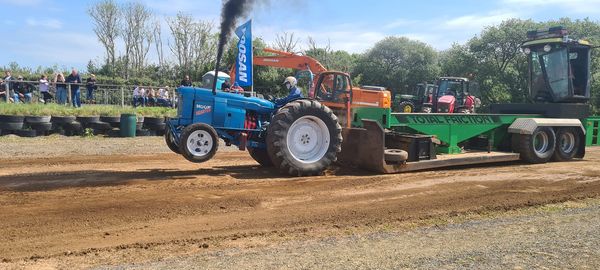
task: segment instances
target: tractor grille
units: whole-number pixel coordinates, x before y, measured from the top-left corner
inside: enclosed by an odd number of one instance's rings
[[[183,104],[183,99],[181,94],[177,94],[177,105],[176,103],[177,109],[177,117],[181,118],[183,115],[182,116]]]

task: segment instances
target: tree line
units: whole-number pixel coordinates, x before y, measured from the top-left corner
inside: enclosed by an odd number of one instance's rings
[[[528,30],[545,28],[558,25],[566,26],[572,37],[587,39],[594,44],[600,44],[600,22],[589,19],[577,19],[563,18],[538,23],[532,20],[508,19],[497,25],[484,27],[482,31],[464,43],[454,43],[447,50],[438,51],[429,44],[404,37],[390,36],[376,43],[364,53],[352,53],[332,48],[330,44],[318,44],[312,37],[307,37],[303,47],[301,39],[291,32],[279,33],[270,45],[260,38],[254,38],[255,54],[263,54],[261,49],[266,47],[308,55],[320,61],[326,68],[351,73],[355,85],[374,85],[383,86],[395,93],[407,92],[418,83],[425,81],[433,82],[438,76],[454,76],[467,77],[479,83],[484,104],[503,102],[522,102],[527,100],[527,61],[520,48]],[[95,73],[101,83],[116,84],[174,85],[187,73],[195,81],[200,81],[202,75],[214,68],[218,37],[217,28],[213,22],[196,19],[192,15],[181,12],[175,16],[161,19],[142,3],[136,2],[118,4],[113,0],[101,0],[88,7],[88,14],[94,23],[94,31],[106,51],[102,62],[89,61],[87,68],[89,73]],[[254,83],[255,89],[271,94],[281,94],[286,91],[280,86],[283,78],[295,74],[294,70],[263,67],[255,67]],[[600,85],[597,81],[600,75],[600,54],[597,49],[592,51],[592,103],[595,108],[600,108]],[[237,38],[234,37],[229,43],[222,62],[224,72],[234,63]],[[38,68],[38,71],[48,71],[53,68]],[[151,52],[154,57],[151,62],[148,58]],[[168,29],[163,30],[161,25],[167,25]],[[11,63],[13,70],[16,64]]]

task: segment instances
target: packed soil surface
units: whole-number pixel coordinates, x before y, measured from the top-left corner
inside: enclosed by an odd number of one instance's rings
[[[318,239],[368,235],[391,231],[395,233],[412,232],[418,228],[442,225],[471,216],[485,216],[491,213],[504,213],[550,204],[578,201],[598,197],[600,193],[600,148],[589,148],[585,160],[534,165],[519,162],[388,175],[378,175],[353,169],[334,167],[319,177],[291,178],[271,168],[260,167],[244,152],[225,147],[211,160],[202,164],[194,164],[168,150],[161,138],[115,139],[53,137],[32,139],[0,138],[0,226],[0,268],[77,268],[103,266],[144,266],[168,269],[170,264],[151,264],[160,261],[176,262],[181,258],[187,258],[235,249],[246,250],[283,246],[289,249],[290,243]],[[209,259],[188,260],[193,267]],[[252,260],[253,265],[235,265],[244,268],[262,264]],[[593,206],[586,210],[597,214],[599,207]],[[215,264],[213,268],[234,266]],[[402,265],[382,265],[382,267],[402,267]],[[311,253],[297,251],[296,256]],[[425,247],[415,245],[411,250]],[[303,268],[311,265],[295,265]]]

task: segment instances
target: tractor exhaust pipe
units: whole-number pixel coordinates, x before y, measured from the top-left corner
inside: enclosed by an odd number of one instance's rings
[[[213,80],[212,91],[213,95],[216,95],[216,91],[218,76],[219,68],[219,64],[220,60],[221,59],[217,58],[215,68],[215,74]]]
[[[213,87],[212,89],[213,95],[216,95],[216,89],[219,67],[220,61],[224,51],[224,48],[238,19],[249,13],[253,4],[258,0],[224,0],[222,6],[221,15],[221,19],[219,39],[217,50],[217,53],[215,69],[215,74],[213,82]]]

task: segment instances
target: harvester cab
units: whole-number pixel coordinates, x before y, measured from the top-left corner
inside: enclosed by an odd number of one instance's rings
[[[431,111],[439,113],[475,113],[476,108],[481,104],[479,97],[478,99],[479,93],[478,83],[469,81],[469,79],[460,77],[440,77],[437,81],[437,87],[433,93],[432,98]]]
[[[521,46],[528,59],[529,71],[529,91],[530,103],[516,104],[492,104],[491,109],[492,113],[520,113],[537,114],[553,118],[568,118],[583,119],[590,115],[590,107],[588,103],[590,96],[590,83],[591,77],[590,72],[591,52],[592,46],[588,41],[570,38],[566,29],[562,25],[544,30],[534,30],[527,33],[527,40]]]
[[[522,46],[524,53],[528,56],[530,83],[529,88],[530,92],[530,96],[534,102],[565,103],[584,103],[588,101],[590,97],[590,64],[591,46],[589,42],[584,40],[578,40],[569,38],[567,30],[562,27],[554,27],[544,31],[530,31],[527,33],[528,39]]]

